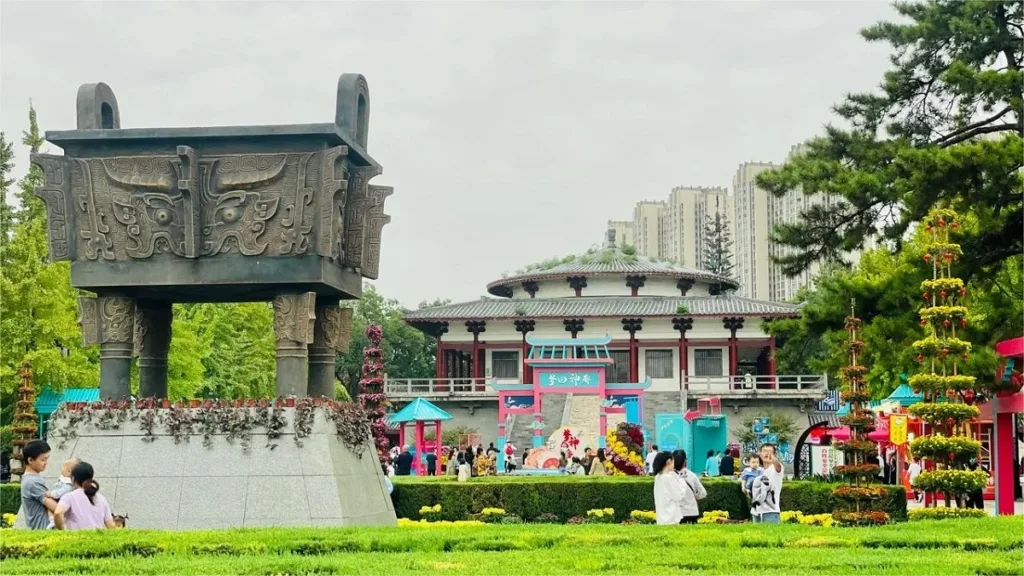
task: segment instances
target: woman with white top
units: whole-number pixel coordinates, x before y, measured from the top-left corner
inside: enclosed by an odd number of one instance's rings
[[[683,497],[680,505],[681,523],[686,524],[695,524],[700,516],[698,501],[703,499],[708,495],[698,477],[687,468],[687,456],[684,450],[677,450],[672,453],[673,466],[678,482],[683,493]]]
[[[652,464],[652,470],[656,474],[654,484],[654,494],[656,521],[658,525],[678,525],[682,519],[681,503],[684,497],[683,488],[675,472],[672,455],[668,452],[659,452],[655,457]]]

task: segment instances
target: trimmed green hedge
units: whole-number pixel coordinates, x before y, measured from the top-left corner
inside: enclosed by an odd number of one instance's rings
[[[555,514],[563,521],[574,516],[585,516],[588,509],[615,508],[617,522],[625,520],[632,510],[653,510],[653,479],[649,477],[617,478],[568,477],[487,477],[460,483],[447,477],[419,479],[403,478],[396,480],[393,496],[397,516],[419,520],[419,508],[441,504],[443,520],[460,520],[487,507],[501,508],[528,521],[546,513]],[[788,481],[784,483],[781,498],[782,510],[798,510],[807,514],[832,513],[840,502],[831,495],[833,485],[817,482]],[[735,519],[749,519],[749,502],[742,492],[739,482],[726,480],[705,480],[708,497],[700,502],[700,511],[725,510]],[[878,502],[879,508],[885,510],[894,521],[905,521],[907,517],[905,493],[901,487],[888,487],[888,496]]]
[[[20,507],[20,484],[16,483],[9,483],[7,484],[0,484],[0,514],[17,514]]]

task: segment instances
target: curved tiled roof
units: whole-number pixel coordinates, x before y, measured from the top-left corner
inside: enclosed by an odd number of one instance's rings
[[[755,300],[726,294],[717,296],[672,297],[668,296],[603,296],[570,298],[500,299],[490,298],[427,308],[405,312],[404,319],[411,324],[478,319],[517,319],[616,317],[620,318],[658,316],[796,316],[800,307],[793,304]],[[681,305],[686,307],[687,313],[677,312]]]
[[[560,263],[548,267],[528,269],[515,275],[492,282],[487,285],[488,292],[496,296],[505,296],[510,287],[525,281],[546,280],[571,276],[613,276],[640,275],[687,279],[734,288],[739,286],[736,280],[701,270],[665,262],[651,260],[645,257],[633,254],[628,254],[617,248],[610,248],[568,257]]]

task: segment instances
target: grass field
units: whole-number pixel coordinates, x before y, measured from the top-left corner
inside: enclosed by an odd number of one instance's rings
[[[273,528],[200,532],[112,531],[88,533],[4,531],[0,537],[0,574],[211,574],[374,574],[457,575],[612,574],[673,574],[695,572],[714,574],[801,574],[996,575],[1024,573],[1024,520],[1017,518],[933,521],[872,528],[841,529],[802,526],[708,525],[674,527],[601,525],[568,526],[544,525],[350,529]]]

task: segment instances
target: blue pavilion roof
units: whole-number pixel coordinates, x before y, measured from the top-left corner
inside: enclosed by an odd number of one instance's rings
[[[441,420],[450,420],[454,417],[444,410],[438,407],[432,403],[422,398],[418,398],[397,412],[389,416],[388,421],[388,425],[420,421],[431,422]]]
[[[888,396],[888,400],[899,402],[904,407],[912,405],[923,401],[923,394],[919,393],[915,394],[908,384],[902,383]]]
[[[37,413],[45,415],[52,414],[61,403],[76,403],[81,402],[90,403],[99,401],[100,397],[100,392],[99,388],[74,388],[66,389],[62,392],[57,392],[48,387],[43,389],[36,398],[35,407]]]

